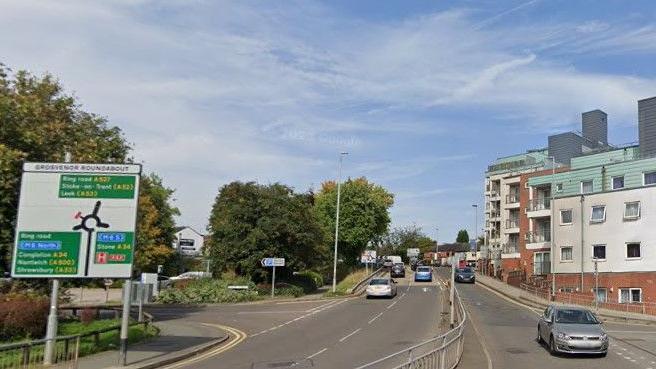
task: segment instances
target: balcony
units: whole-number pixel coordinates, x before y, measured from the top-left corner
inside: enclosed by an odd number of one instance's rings
[[[518,244],[515,242],[511,242],[503,245],[502,250],[502,258],[506,259],[509,258],[518,258],[520,257]]]
[[[508,233],[519,233],[519,227],[520,227],[519,223],[519,219],[509,219],[507,220],[506,221],[505,232]]]
[[[542,198],[538,198],[530,200],[527,209],[527,216],[530,218],[543,217],[547,217],[551,215],[551,199],[547,197]]]
[[[495,218],[499,218],[501,215],[501,214],[500,210],[496,209],[491,209],[489,213],[490,214],[489,217],[491,219]]]
[[[500,193],[499,189],[492,188],[489,192],[490,200],[498,200],[499,196],[500,198]]]
[[[505,207],[508,208],[518,208],[519,206],[519,194],[508,194],[510,195],[506,195]]]
[[[550,229],[535,231],[526,233],[526,249],[534,249],[549,248],[551,240]]]
[[[536,275],[546,275],[550,273],[551,271],[551,265],[550,261],[544,261],[540,262],[535,262],[533,266],[533,274]]]

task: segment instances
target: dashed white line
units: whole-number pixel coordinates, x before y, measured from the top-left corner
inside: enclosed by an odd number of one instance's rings
[[[315,357],[328,350],[328,348],[323,348],[323,349],[307,357],[307,359],[311,359]]]
[[[384,314],[382,313],[384,312],[382,312],[378,314],[370,320],[369,320],[368,324],[371,324],[377,319]]]
[[[395,301],[385,308],[388,309],[389,309],[395,305],[398,301],[399,300]]]
[[[345,336],[338,341],[341,342],[345,341],[345,340],[359,332],[361,329],[362,328],[358,328],[358,329],[352,332],[346,336]]]

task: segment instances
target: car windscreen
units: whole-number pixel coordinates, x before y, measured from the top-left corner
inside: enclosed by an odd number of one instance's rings
[[[471,268],[458,268],[456,271],[456,272],[461,273],[471,273],[473,272]]]
[[[428,267],[419,267],[418,269],[417,267],[417,272],[430,272],[430,268]]]
[[[370,283],[370,285],[387,285],[389,284],[389,280],[387,279],[373,279]]]
[[[591,312],[585,310],[575,309],[565,309],[561,310],[556,310],[556,323],[569,324],[598,324],[599,322]]]

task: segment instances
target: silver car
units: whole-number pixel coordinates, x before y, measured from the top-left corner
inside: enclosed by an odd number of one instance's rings
[[[560,353],[583,354],[597,354],[602,356],[606,356],[608,350],[609,342],[608,336],[602,327],[602,324],[590,310],[580,307],[549,305],[545,310],[538,323],[537,341],[541,343],[547,343],[550,353],[553,355]]]
[[[377,297],[392,297],[396,296],[397,292],[396,282],[392,279],[388,278],[378,278],[376,279],[372,279],[366,289],[366,298]]]

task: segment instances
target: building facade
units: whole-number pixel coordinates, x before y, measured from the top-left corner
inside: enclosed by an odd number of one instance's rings
[[[177,227],[176,230],[174,243],[175,243],[174,247],[180,254],[188,256],[198,256],[202,255],[204,246],[205,237],[201,234],[190,227]]]

